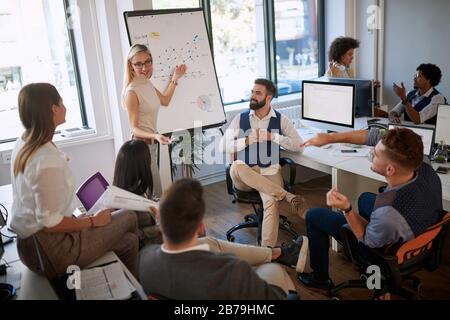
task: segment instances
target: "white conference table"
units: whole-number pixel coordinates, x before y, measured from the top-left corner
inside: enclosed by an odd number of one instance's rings
[[[348,197],[353,206],[356,206],[359,195],[364,192],[372,192],[377,193],[380,186],[386,185],[386,181],[384,177],[374,172],[370,168],[371,165],[367,157],[362,157],[350,156],[349,154],[341,155],[335,151],[341,147],[341,144],[331,144],[328,148],[320,147],[306,147],[303,153],[297,153],[284,150],[281,153],[282,156],[291,158],[297,164],[326,173],[331,174],[332,178],[332,187],[337,189]],[[442,185],[443,201],[443,206],[444,210],[450,211],[450,185]],[[315,131],[307,128],[302,128],[297,130],[304,141],[313,137],[316,133]],[[450,173],[444,174],[438,174],[441,180],[450,178]],[[450,163],[444,164],[431,163],[435,169],[438,165],[450,167]],[[332,249],[336,251],[338,248],[337,243],[333,238]]]

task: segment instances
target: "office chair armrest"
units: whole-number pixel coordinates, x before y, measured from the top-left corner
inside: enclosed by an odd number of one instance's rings
[[[280,158],[280,166],[282,167],[286,165],[290,166],[289,167],[289,179],[285,186],[285,187],[288,192],[292,192],[294,191],[294,187],[296,175],[296,170],[297,166],[294,161],[289,158],[283,157],[284,158]]]
[[[339,241],[343,248],[345,254],[352,263],[365,267],[367,265],[373,264],[376,260],[377,263],[384,263],[387,261],[392,261],[396,260],[395,254],[385,253],[385,248],[371,248],[364,245],[360,243],[347,223],[340,228],[340,241]],[[366,256],[361,255],[360,251],[363,247],[365,252],[367,250]]]
[[[343,248],[344,252],[347,257],[352,263],[356,263],[356,261],[352,251],[352,245],[353,247],[355,243],[356,245],[358,240],[357,240],[354,234],[349,225],[350,224],[344,224],[340,229],[340,241],[339,241]]]
[[[226,167],[226,178],[227,190],[228,194],[233,195],[233,184],[230,173],[231,164],[228,164]]]

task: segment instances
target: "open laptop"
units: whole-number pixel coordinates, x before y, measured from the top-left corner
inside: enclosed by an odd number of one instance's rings
[[[391,123],[387,126],[389,130],[396,128],[406,128],[411,130],[420,136],[421,136],[424,148],[424,155],[431,157],[434,142],[434,138],[435,128],[433,127],[417,126],[415,125]]]

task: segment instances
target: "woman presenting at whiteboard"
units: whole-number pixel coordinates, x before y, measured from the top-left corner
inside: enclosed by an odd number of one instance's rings
[[[177,82],[186,72],[187,66],[183,64],[176,67],[171,77],[169,84],[163,93],[154,87],[150,79],[153,73],[153,58],[148,48],[145,45],[137,44],[132,46],[128,54],[125,64],[125,72],[122,99],[123,106],[127,109],[133,139],[137,139],[145,141],[149,147],[151,155],[151,159],[158,159],[157,155],[158,143],[162,144],[166,144],[170,143],[170,139],[162,135],[157,132],[157,123],[158,113],[160,106],[168,106],[176,89]],[[151,167],[153,183],[153,197],[160,197],[162,192],[157,161],[151,161]]]

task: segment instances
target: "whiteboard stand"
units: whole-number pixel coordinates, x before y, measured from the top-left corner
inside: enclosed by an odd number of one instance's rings
[[[162,191],[166,190],[172,183],[171,165],[171,161],[169,151],[169,145],[166,145],[160,144],[159,161],[160,178],[161,178]]]

